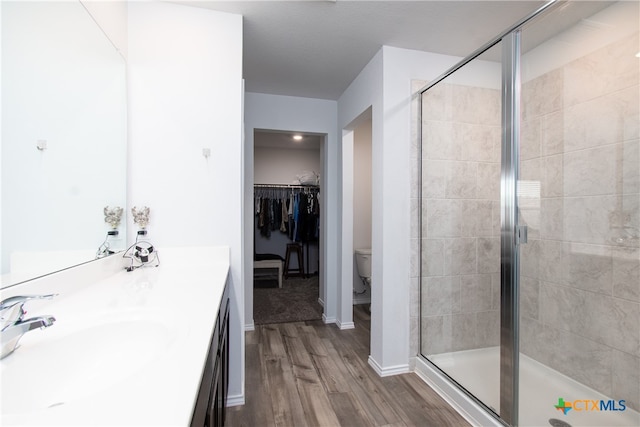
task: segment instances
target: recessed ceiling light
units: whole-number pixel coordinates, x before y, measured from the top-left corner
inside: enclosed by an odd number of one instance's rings
[[[303,139],[302,135],[295,135],[294,134],[293,139],[297,141],[301,141]]]
[[[638,52],[635,56],[639,58],[640,58],[640,52]]]

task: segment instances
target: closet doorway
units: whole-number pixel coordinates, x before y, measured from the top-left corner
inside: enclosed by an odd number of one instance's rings
[[[253,253],[253,311],[254,325],[322,319],[323,310],[320,297],[320,204],[322,200],[320,173],[322,166],[321,145],[325,135],[290,131],[256,130],[254,132],[253,174],[254,178]]]

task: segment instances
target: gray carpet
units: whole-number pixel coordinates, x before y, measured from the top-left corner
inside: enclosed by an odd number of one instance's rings
[[[283,288],[254,288],[254,325],[289,322],[313,320],[318,320],[322,318],[322,308],[318,302],[319,292],[319,284],[318,275],[307,279],[299,278],[283,279]]]

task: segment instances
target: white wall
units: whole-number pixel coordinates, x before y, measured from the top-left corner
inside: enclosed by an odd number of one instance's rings
[[[80,2],[87,10],[91,15],[95,21],[124,59],[126,59],[128,50],[127,5],[127,1],[91,1],[81,0]]]
[[[151,207],[149,238],[158,248],[176,246],[224,245],[230,247],[231,320],[230,335],[230,373],[229,398],[232,403],[244,403],[244,325],[242,243],[242,16],[165,3],[129,2],[129,24],[128,82],[129,88],[129,206],[144,205]],[[204,158],[202,148],[211,149],[211,157]]]
[[[256,147],[254,153],[254,182],[257,184],[292,184],[297,183],[297,175],[304,171],[313,171],[320,174],[321,163],[320,160],[320,150],[296,149],[290,149],[271,147]]]
[[[385,46],[371,61],[338,100],[338,121],[340,129],[353,129],[353,123],[368,107],[372,106],[372,165],[373,169],[372,190],[372,290],[371,353],[369,362],[382,376],[408,371],[411,357],[409,341],[410,331],[410,249],[410,178],[415,166],[410,163],[411,95],[411,79],[431,80],[457,62],[458,58],[409,50],[393,48]],[[350,283],[353,277],[352,266],[353,243],[346,241],[341,249],[341,267],[343,288],[345,283]],[[343,208],[341,234],[352,233],[352,224],[348,221],[354,214]],[[351,159],[342,157],[343,175],[351,173]]]
[[[338,226],[337,222],[338,208],[337,190],[338,186],[337,143],[337,130],[336,125],[337,105],[335,101],[251,93],[245,93],[245,117],[244,183],[254,183],[253,169],[254,165],[253,153],[254,143],[253,139],[254,129],[292,131],[325,134],[325,140],[321,147],[321,163],[323,167],[321,173],[321,226],[322,234],[320,240],[321,253],[320,268],[320,292],[324,309],[323,320],[328,323],[336,322],[336,296],[338,280],[337,276]],[[245,300],[246,328],[253,329],[253,275],[251,262],[245,265]],[[254,223],[249,220],[244,223],[245,260],[251,260],[253,256],[252,228]],[[244,185],[245,216],[251,219],[253,207],[253,186]]]
[[[410,259],[412,255],[409,248],[411,234],[410,223],[411,203],[410,205],[411,171],[417,165],[410,163],[411,123],[411,79],[430,80],[435,78],[457,62],[459,58],[396,48],[384,47],[384,89],[385,117],[384,140],[385,179],[381,192],[385,195],[384,212],[385,225],[384,236],[385,248],[394,248],[393,252],[385,254],[385,267],[383,281],[394,285],[383,289],[383,298],[387,303],[390,316],[385,319],[383,336],[391,339],[385,342],[385,349],[396,347],[405,349],[405,358],[416,356],[409,353],[410,313],[407,309],[410,305]],[[388,359],[402,361],[397,351],[395,354],[387,353]]]
[[[341,204],[340,224],[341,246],[339,251],[340,267],[339,315],[344,324],[353,324],[352,314],[354,265],[353,228],[354,219],[353,202],[354,129],[368,118],[372,118],[372,179],[371,183],[373,191],[379,188],[382,168],[379,147],[382,143],[382,126],[383,122],[382,111],[382,51],[379,51],[365,67],[338,100],[338,127],[342,132],[339,163],[341,180],[340,196]],[[380,281],[381,251],[380,241],[376,241],[381,224],[380,210],[378,206],[381,202],[380,198],[372,197],[372,284],[371,307],[372,311],[371,324],[371,355],[382,353],[382,341],[379,336],[382,322],[380,293],[374,289]]]
[[[353,249],[371,248],[372,238],[372,120],[369,118],[357,126],[354,131],[353,158],[354,156],[353,179],[353,211],[354,215],[353,230]],[[354,303],[365,303],[370,302],[370,290],[368,286],[364,285],[358,273],[354,255],[354,261],[353,289],[358,293],[354,295]]]

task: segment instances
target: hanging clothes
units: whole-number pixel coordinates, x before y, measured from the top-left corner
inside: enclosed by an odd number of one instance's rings
[[[299,200],[298,211],[298,218],[295,237],[295,241],[304,243],[318,240],[319,234],[319,214],[315,212],[319,212],[318,201],[316,197],[316,193],[300,193],[298,196]]]
[[[299,204],[299,194],[295,194],[297,195],[294,195],[294,200],[293,215],[294,229],[291,238],[294,241],[298,241],[299,218],[300,217]]]
[[[270,237],[269,216],[269,202],[268,204],[269,199],[263,198],[261,200],[261,205],[258,223],[260,230],[261,235],[266,237]]]
[[[280,212],[281,216],[280,231],[284,233],[287,233],[288,216],[287,204],[285,199],[281,199],[281,208]]]
[[[296,242],[303,242],[317,241],[319,237],[319,213],[318,192],[317,188],[297,188],[293,189],[275,186],[273,187],[256,187],[254,197],[256,221],[261,236],[270,238],[272,232],[277,230],[288,235],[289,239]]]

